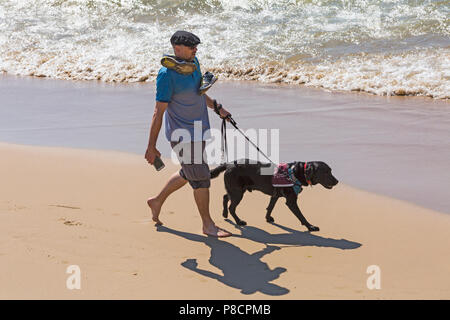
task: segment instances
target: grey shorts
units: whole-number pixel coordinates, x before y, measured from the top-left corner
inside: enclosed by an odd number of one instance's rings
[[[204,188],[210,188],[210,171],[206,159],[205,147],[206,143],[205,141],[200,141],[198,142],[171,142],[171,146],[177,156],[182,168],[179,171],[181,177],[188,181],[193,189]]]

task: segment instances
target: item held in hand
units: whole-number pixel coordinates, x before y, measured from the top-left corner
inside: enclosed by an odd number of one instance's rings
[[[155,157],[154,163],[153,164],[156,170],[158,171],[162,170],[165,166],[165,165],[162,160],[158,157]]]

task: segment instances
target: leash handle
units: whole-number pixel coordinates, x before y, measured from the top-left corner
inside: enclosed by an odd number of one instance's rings
[[[237,129],[237,124],[233,118],[232,119],[231,115],[229,115],[223,120],[229,119],[230,123]]]

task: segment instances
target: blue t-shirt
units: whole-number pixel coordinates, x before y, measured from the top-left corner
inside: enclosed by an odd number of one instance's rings
[[[187,142],[190,138],[190,141],[202,141],[210,138],[209,130],[210,126],[206,102],[206,97],[203,95],[199,95],[198,90],[200,86],[202,76],[198,60],[195,57],[194,62],[198,68],[190,75],[182,75],[173,70],[162,67],[159,71],[156,83],[156,101],[169,103],[165,113],[165,132],[166,138],[170,141],[177,141],[181,140]],[[173,133],[177,129],[186,129],[189,133],[191,137],[182,136],[180,140],[179,131]],[[198,127],[194,136],[194,127]]]

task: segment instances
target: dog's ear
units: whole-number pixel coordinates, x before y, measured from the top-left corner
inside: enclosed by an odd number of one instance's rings
[[[296,161],[294,163],[294,171],[297,178],[297,179],[301,179],[299,177],[301,174],[301,172],[303,168],[302,169],[302,164],[300,162]]]
[[[307,181],[311,181],[314,173],[314,165],[310,163],[307,163],[305,173],[305,177]]]

